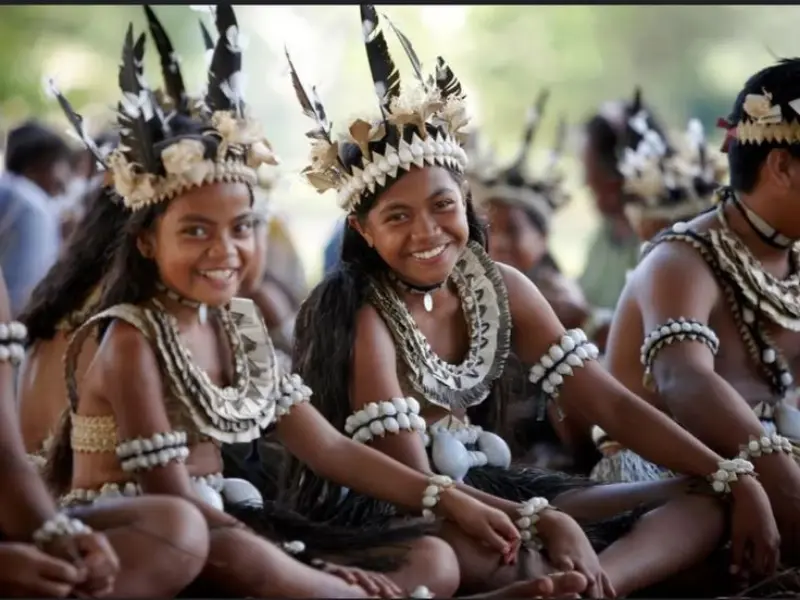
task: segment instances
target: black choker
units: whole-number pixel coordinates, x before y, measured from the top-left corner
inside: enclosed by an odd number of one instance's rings
[[[419,286],[405,282],[398,278],[395,273],[390,273],[390,279],[399,287],[404,291],[416,294],[423,295],[423,306],[427,312],[431,312],[433,308],[433,301],[432,294],[445,286],[446,281],[428,286]]]
[[[727,199],[729,199],[738,210],[753,231],[767,244],[778,249],[785,250],[791,247],[796,241],[782,234],[769,224],[761,217],[742,202],[731,189],[727,194]]]
[[[168,298],[185,306],[197,309],[198,313],[198,318],[202,325],[206,323],[208,316],[208,306],[204,303],[202,303],[185,298],[176,292],[168,288],[160,282],[156,284],[156,288],[159,292],[164,294]]]

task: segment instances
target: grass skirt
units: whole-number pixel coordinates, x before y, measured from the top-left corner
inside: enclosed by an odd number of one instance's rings
[[[279,483],[279,475],[285,455],[283,448],[260,442],[256,451],[249,445],[223,446],[224,476],[246,479],[258,488],[264,499],[263,506],[243,503],[226,506],[225,510],[261,536],[277,544],[298,540],[304,543],[306,551],[294,557],[308,564],[315,558],[369,570],[385,572],[395,570],[403,564],[409,542],[434,532],[431,526],[420,518],[398,518],[393,510],[381,515],[371,515],[365,520],[342,520],[308,518],[276,501]]]
[[[588,479],[529,467],[511,465],[509,469],[486,466],[471,469],[465,479],[465,483],[485,492],[513,502],[523,502],[535,496],[544,497],[551,501],[564,492],[596,485]],[[398,513],[393,505],[349,491],[335,509],[321,516],[330,523],[347,527],[355,527],[365,523],[382,523],[397,517]],[[625,512],[612,518],[596,522],[580,522],[594,548],[598,552],[629,532],[640,516],[650,509],[643,508]]]

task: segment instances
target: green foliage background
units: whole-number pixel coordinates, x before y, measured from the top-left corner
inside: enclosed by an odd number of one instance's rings
[[[549,112],[536,145],[541,153],[545,152],[559,114],[566,114],[577,127],[603,100],[629,95],[635,85],[642,85],[646,99],[669,124],[680,129],[691,115],[703,119],[710,136],[717,117],[725,115],[746,77],[780,56],[797,55],[796,25],[800,20],[800,6],[520,6],[488,5],[438,9],[405,5],[379,7],[410,37],[423,60],[430,65],[437,54],[443,54],[462,79],[476,104],[477,120],[502,156],[510,156],[515,150],[524,113],[542,86],[551,88]],[[276,202],[293,218],[292,224],[313,279],[321,259],[321,242],[338,214],[333,197],[315,195],[293,174],[304,165],[306,121],[297,108],[286,73],[282,44],[287,43],[300,69],[315,79],[336,124],[374,105],[366,60],[363,54],[357,6],[237,6],[241,25],[251,42],[245,58],[250,104],[282,158],[285,174]],[[116,101],[116,72],[120,48],[128,21],[140,32],[146,24],[139,6],[6,5],[0,8],[0,129],[32,115],[65,127],[57,107],[42,93],[42,77],[53,75],[73,102],[100,126]],[[553,239],[556,253],[571,272],[580,270],[587,238],[597,223],[581,184],[577,162],[573,159],[568,164],[577,198],[558,216]],[[155,7],[183,59],[185,75],[192,88],[202,84],[203,74],[198,18],[209,18],[184,6]],[[152,47],[148,47],[147,68],[154,86],[161,78]],[[391,46],[401,58],[399,46],[390,38]]]

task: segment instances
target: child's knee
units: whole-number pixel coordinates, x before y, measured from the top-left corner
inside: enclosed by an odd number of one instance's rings
[[[457,556],[453,548],[445,541],[437,537],[427,536],[413,542],[412,551],[410,558],[411,566],[414,572],[436,597],[452,597],[460,585],[460,570]]]
[[[684,497],[692,516],[692,525],[687,528],[694,530],[699,528],[707,532],[721,535],[725,526],[725,509],[717,497],[692,495]]]
[[[146,501],[140,517],[137,521],[137,526],[147,530],[158,545],[167,545],[181,554],[181,572],[175,573],[175,577],[182,580],[174,583],[180,588],[191,582],[202,570],[207,560],[209,552],[209,532],[206,520],[199,509],[186,500],[170,497],[153,496],[141,498]],[[151,556],[156,557],[159,553],[154,551]]]

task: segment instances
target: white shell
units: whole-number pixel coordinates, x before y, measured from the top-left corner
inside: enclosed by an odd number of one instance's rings
[[[508,445],[503,438],[491,432],[483,431],[478,436],[477,443],[479,450],[486,455],[487,463],[492,466],[504,468],[509,468],[511,461],[511,453]]]
[[[206,483],[198,481],[193,481],[193,485],[196,493],[202,500],[214,508],[221,511],[224,510],[224,503],[221,494],[213,489]]]
[[[786,437],[793,441],[800,441],[800,412],[797,408],[787,404],[783,403],[777,406],[774,415],[777,433]]]
[[[263,499],[258,489],[250,482],[246,480],[238,478],[225,478],[223,484],[222,495],[227,503],[232,504],[247,503],[253,505],[259,505],[263,506]]]
[[[462,481],[469,470],[470,466],[469,452],[466,447],[446,431],[439,431],[433,437],[431,454],[431,458],[437,472],[450,477],[456,481]]]

